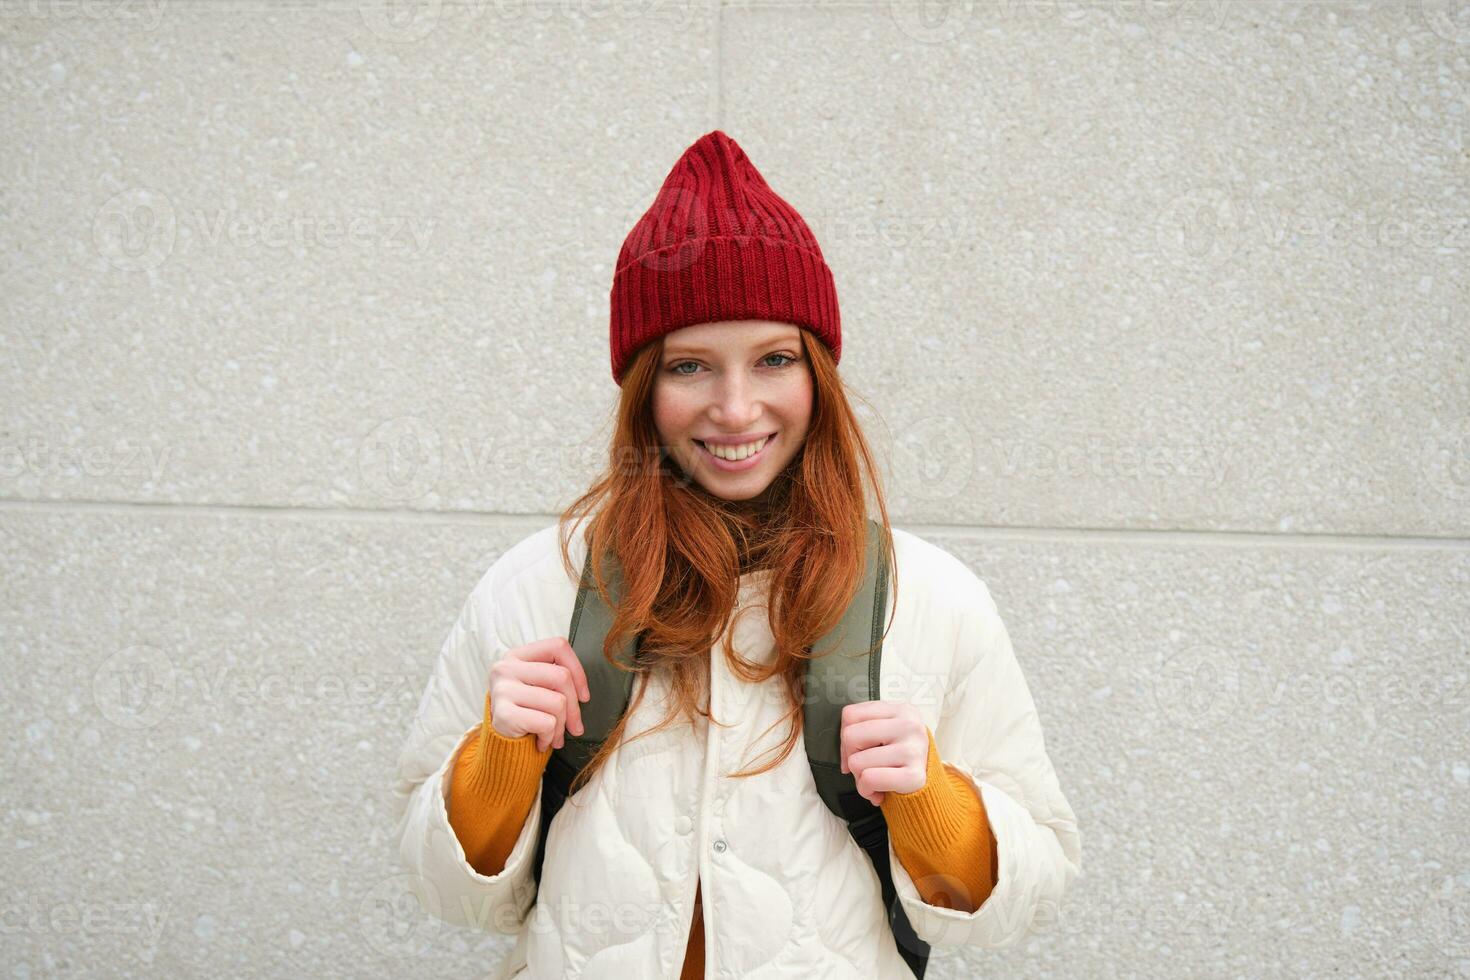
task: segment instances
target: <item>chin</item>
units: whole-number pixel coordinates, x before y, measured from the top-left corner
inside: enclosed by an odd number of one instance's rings
[[[747,489],[730,489],[726,488],[723,492],[719,489],[708,485],[700,481],[696,481],[697,485],[706,493],[713,497],[732,502],[740,502],[754,499],[762,495],[768,488],[769,484]]]

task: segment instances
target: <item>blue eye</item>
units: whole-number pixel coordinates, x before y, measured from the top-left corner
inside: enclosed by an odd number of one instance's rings
[[[783,368],[800,359],[782,352],[774,352],[761,359],[761,364],[776,369]],[[680,377],[693,377],[700,366],[696,361],[681,361],[671,365],[667,368],[668,372]],[[772,364],[766,363],[772,358],[782,358],[782,363]],[[694,367],[695,371],[685,372],[679,369],[687,366]]]

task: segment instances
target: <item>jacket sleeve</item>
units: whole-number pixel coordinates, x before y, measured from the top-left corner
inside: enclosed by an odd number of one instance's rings
[[[449,631],[433,667],[398,760],[394,799],[399,814],[395,833],[401,860],[408,873],[408,890],[417,896],[425,911],[447,922],[513,935],[520,932],[536,899],[533,869],[542,802],[540,788],[502,869],[495,875],[482,875],[472,867],[448,819],[447,802],[459,750],[479,735],[490,666],[508,650],[495,633],[494,594],[496,567],[492,567],[475,587]]]
[[[1080,872],[1081,841],[1074,812],[1062,793],[1046,749],[1036,708],[1004,625],[986,585],[971,573],[961,588],[954,663],[959,675],[945,697],[933,738],[944,762],[967,780],[982,801],[996,846],[995,887],[973,912],[927,904],[889,842],[895,888],[917,936],[934,947],[1002,948],[1056,924],[1064,895]]]

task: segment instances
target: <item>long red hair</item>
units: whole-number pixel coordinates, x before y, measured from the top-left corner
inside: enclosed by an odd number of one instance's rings
[[[631,637],[642,634],[636,671],[666,671],[670,679],[671,707],[663,722],[636,737],[666,728],[679,715],[697,712],[716,724],[707,704],[710,650],[732,617],[741,573],[770,569],[768,605],[776,656],[766,665],[744,660],[727,637],[722,651],[734,676],[756,684],[780,675],[790,699],[790,733],[779,754],[764,767],[730,776],[741,779],[773,769],[793,750],[800,736],[806,660],[831,651],[812,647],[838,623],[864,577],[868,513],[859,464],[871,484],[893,579],[891,530],[876,465],[828,348],[802,327],[802,341],[814,387],[811,421],[804,444],[790,463],[754,501],[726,502],[695,484],[661,446],[653,417],[652,396],[664,340],[648,343],[630,361],[623,378],[607,468],[560,516],[560,545],[565,568],[574,580],[583,574],[571,561],[569,546],[573,525],[591,513],[583,535],[592,557],[597,589],[614,613],[603,653],[615,667],[614,653]],[[628,719],[643,697],[644,685],[635,684],[636,696],[603,745],[573,784],[572,793],[589,779],[621,741]],[[622,574],[622,601],[614,606],[601,573],[610,552]]]

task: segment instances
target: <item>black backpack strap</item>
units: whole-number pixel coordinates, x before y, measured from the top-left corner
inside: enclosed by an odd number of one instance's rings
[[[533,877],[539,888],[550,824],[568,797],[573,779],[592,759],[626,710],[631,695],[633,672],[618,669],[609,663],[603,653],[603,644],[612,622],[612,610],[600,597],[591,573],[591,554],[590,549],[584,565],[567,637],[585,671],[591,698],[580,706],[584,732],[580,737],[565,732],[563,747],[553,750],[542,778],[542,802]],[[627,641],[617,655],[618,662],[633,666],[638,645],[635,639]],[[607,582],[615,605],[621,596],[621,578],[615,575]]]
[[[881,639],[885,623],[889,572],[888,557],[880,523],[868,520],[865,575],[859,590],[838,624],[814,647],[818,656],[808,661],[803,721],[805,746],[817,792],[829,810],[844,820],[854,841],[866,852],[876,872],[898,950],[916,978],[923,979],[931,946],[918,938],[896,893],[889,857],[889,836],[882,810],[862,797],[856,790],[855,776],[841,771],[840,737],[842,709],[848,704],[880,699]]]

